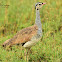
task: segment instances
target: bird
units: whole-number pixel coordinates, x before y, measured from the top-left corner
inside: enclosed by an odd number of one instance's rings
[[[33,46],[41,39],[42,35],[42,26],[40,18],[40,12],[39,11],[41,7],[45,4],[47,3],[45,3],[39,2],[35,4],[36,16],[34,25],[31,26],[20,30],[20,31],[16,33],[16,35],[12,37],[12,38],[5,41],[2,45],[4,47],[10,46],[9,47],[17,44],[21,44],[24,48],[29,49]]]

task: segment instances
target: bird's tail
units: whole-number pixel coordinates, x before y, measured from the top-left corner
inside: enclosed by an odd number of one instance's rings
[[[9,47],[13,45],[18,43],[16,40],[15,36],[14,38],[9,39],[5,41],[2,45],[2,46],[6,48],[8,46]]]
[[[5,41],[2,45],[2,46],[6,48],[7,46],[10,47],[16,44],[16,45],[20,43],[17,39],[17,36],[14,36],[14,37]]]
[[[2,45],[4,47],[10,46],[10,40],[12,39],[9,39],[5,41]]]

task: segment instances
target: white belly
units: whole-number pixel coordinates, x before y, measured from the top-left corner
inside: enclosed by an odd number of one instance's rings
[[[23,47],[28,48],[29,48],[37,43],[41,38],[37,38],[37,39],[32,40],[25,43]]]

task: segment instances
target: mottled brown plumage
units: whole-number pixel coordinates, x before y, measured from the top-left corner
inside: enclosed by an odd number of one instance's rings
[[[8,46],[6,45],[11,46],[15,44],[20,44],[25,43],[31,40],[32,37],[36,35],[38,29],[39,28],[35,25],[28,27],[21,30],[12,38],[7,40],[3,43],[4,46]]]

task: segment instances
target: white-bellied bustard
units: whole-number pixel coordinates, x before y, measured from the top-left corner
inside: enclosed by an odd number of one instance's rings
[[[21,30],[12,38],[7,40],[3,43],[3,47],[9,46],[9,47],[16,44],[22,44],[23,46],[24,47],[29,49],[30,47],[34,45],[41,39],[42,35],[42,24],[41,23],[39,9],[46,3],[39,2],[37,4],[36,2],[35,8],[36,12],[36,16],[35,23],[33,26],[28,27]]]

